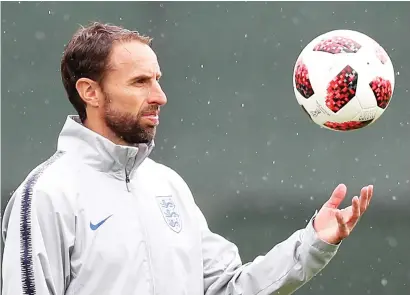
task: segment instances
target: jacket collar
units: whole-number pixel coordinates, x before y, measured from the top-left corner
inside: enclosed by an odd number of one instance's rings
[[[106,138],[91,130],[82,125],[78,116],[70,115],[67,119],[58,138],[58,150],[75,153],[80,157],[83,163],[87,164],[100,171],[113,173],[124,178],[126,175],[131,176],[135,170],[149,155],[154,147],[153,141],[149,144],[141,144],[134,146],[124,146],[115,144]]]

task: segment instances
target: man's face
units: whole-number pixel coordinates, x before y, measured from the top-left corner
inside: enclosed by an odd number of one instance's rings
[[[110,69],[106,72],[103,83],[101,86],[104,96],[104,100],[100,114],[105,122],[106,126],[119,138],[127,144],[149,143],[154,137],[156,132],[156,127],[159,123],[159,110],[161,106],[166,104],[167,99],[158,82],[161,74],[156,55],[149,46],[137,41],[131,41],[115,44],[110,57]]]

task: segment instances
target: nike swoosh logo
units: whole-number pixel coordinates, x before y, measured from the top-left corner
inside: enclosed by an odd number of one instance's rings
[[[91,230],[95,231],[96,230],[104,223],[106,223],[104,222],[112,216],[113,215],[111,215],[107,217],[98,223],[96,224],[92,224],[94,223],[90,222],[90,226]]]

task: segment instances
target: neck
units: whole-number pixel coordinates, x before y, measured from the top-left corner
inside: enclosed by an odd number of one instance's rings
[[[106,138],[112,142],[117,145],[128,146],[130,146],[130,144],[126,142],[115,134],[107,125],[102,122],[98,120],[92,120],[86,119],[83,123],[84,126],[89,129],[97,133]]]

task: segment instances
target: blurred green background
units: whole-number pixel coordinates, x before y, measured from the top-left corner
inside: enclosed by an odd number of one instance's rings
[[[190,186],[212,229],[237,243],[244,263],[265,252],[302,226],[323,203],[337,184],[341,182],[348,186],[349,198],[359,193],[361,186],[375,184],[375,196],[371,207],[352,236],[344,242],[339,253],[323,272],[296,294],[361,294],[410,294],[410,258],[408,251],[410,243],[409,158],[409,130],[410,106],[408,89],[410,64],[409,53],[410,3],[402,2],[87,2],[2,2],[2,59],[1,115],[2,123],[2,171],[1,175],[2,213],[10,195],[30,170],[50,156],[55,150],[57,137],[67,115],[75,113],[66,96],[60,79],[59,64],[64,46],[78,26],[95,20],[123,25],[154,37],[154,44],[164,75],[162,85],[168,96],[168,105],[164,107],[153,158],[173,168],[181,174]],[[375,124],[359,131],[342,133],[325,130],[311,123],[298,105],[292,89],[292,73],[295,60],[303,47],[317,35],[334,29],[348,29],[359,30],[377,40],[389,53],[396,70],[396,86],[392,102],[384,114]]]

